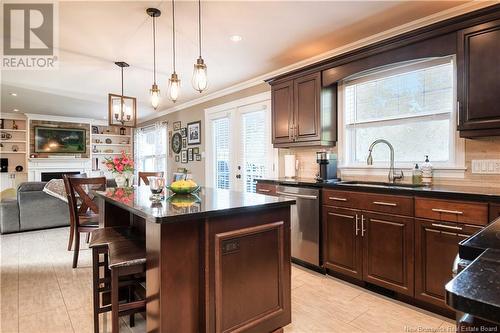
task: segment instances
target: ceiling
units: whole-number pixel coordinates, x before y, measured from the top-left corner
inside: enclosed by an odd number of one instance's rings
[[[168,77],[172,70],[172,45],[171,2],[152,2],[99,1],[91,2],[67,1],[59,3],[59,68],[54,70],[2,71],[1,112],[10,112],[15,108],[21,112],[102,119],[107,115],[107,93],[120,93],[120,71],[113,61],[126,61],[131,67],[125,69],[125,95],[138,97],[139,118],[144,118],[155,112],[149,104],[148,92],[152,83],[152,49],[151,20],[144,11],[149,7],[157,7],[163,12],[157,21],[157,53],[158,83],[165,97]],[[203,56],[208,66],[210,86],[201,96],[223,89],[354,41],[461,4],[457,1],[288,1],[203,1],[202,5],[203,25]],[[197,56],[197,1],[178,1],[176,5],[177,70],[182,82],[181,96],[177,103],[183,103],[197,98],[201,95],[191,87],[192,68]],[[171,109],[175,105],[163,97],[159,110]],[[235,34],[242,35],[242,40],[236,44],[228,38]],[[11,96],[11,92],[17,93],[17,97]]]

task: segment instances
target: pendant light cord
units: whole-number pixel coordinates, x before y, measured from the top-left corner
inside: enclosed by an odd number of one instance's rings
[[[153,16],[153,56],[154,78],[154,83],[156,86],[156,31],[155,16]]]
[[[202,37],[201,39],[202,34],[201,23],[201,0],[198,0],[199,23],[199,56],[201,59],[202,42]]]
[[[174,0],[172,0],[172,22],[173,26],[172,30],[173,34],[173,70],[174,74],[176,72],[176,68],[175,67],[176,63],[175,54],[176,54],[175,49],[175,9]]]
[[[121,67],[121,93],[123,99],[124,93],[124,82],[123,67]]]

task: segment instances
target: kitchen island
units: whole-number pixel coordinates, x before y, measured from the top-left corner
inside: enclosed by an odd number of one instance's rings
[[[98,193],[101,227],[130,225],[145,237],[146,257],[146,305],[147,332],[280,332],[284,326],[291,322],[290,205],[294,204],[294,200],[273,197],[257,194],[203,188],[197,196],[174,196],[158,202],[151,202],[149,187],[109,189]]]

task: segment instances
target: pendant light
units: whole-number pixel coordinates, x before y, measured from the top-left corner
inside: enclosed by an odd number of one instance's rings
[[[121,95],[113,94],[108,94],[108,121],[110,126],[135,127],[136,125],[136,98],[127,96],[124,95],[124,68],[130,66],[125,62],[115,62],[116,65],[121,68]]]
[[[176,66],[175,68],[176,63],[175,54],[175,7],[174,0],[172,0],[172,31],[173,39],[172,37],[173,45],[173,72],[170,79],[169,78],[168,89],[168,95],[169,99],[175,103],[179,96],[180,90],[180,80],[176,72]]]
[[[201,54],[202,46],[201,22],[201,0],[198,0],[198,17],[199,49],[199,57],[194,65],[194,69],[193,73],[192,82],[193,88],[201,93],[207,88],[208,84],[207,69],[207,65],[205,64]]]
[[[155,110],[158,108],[160,100],[160,90],[156,82],[156,22],[156,18],[161,15],[161,11],[156,8],[148,8],[146,11],[148,15],[152,18],[153,44],[153,79],[154,77],[152,88],[150,89],[151,101],[152,106]]]

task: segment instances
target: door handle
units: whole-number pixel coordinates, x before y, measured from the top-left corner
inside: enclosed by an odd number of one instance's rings
[[[328,212],[328,215],[340,217],[352,219],[354,219],[354,217],[352,216],[341,214],[336,213]],[[357,216],[356,214],[356,218],[357,220]]]
[[[373,204],[384,206],[389,206],[396,207],[397,205],[397,203],[386,202],[374,201]]]
[[[267,193],[272,191],[268,189],[264,189],[261,188],[257,189],[258,192],[262,192]]]
[[[359,218],[357,213],[355,216],[355,235],[358,236],[359,228],[358,224],[359,222]]]
[[[276,194],[285,196],[292,197],[308,199],[317,199],[318,197],[314,195],[310,195],[296,194],[284,192],[276,191]]]
[[[329,200],[340,201],[347,201],[347,200],[346,198],[332,197],[328,197]]]
[[[450,210],[436,208],[432,208],[432,210],[433,212],[444,213],[459,215],[463,215],[463,213],[462,211]]]
[[[464,228],[456,226],[443,225],[445,224],[432,223],[432,226],[442,228],[454,230],[461,230]]]
[[[366,231],[364,224],[364,217],[365,216],[361,215],[361,236],[364,237],[364,234]]]

